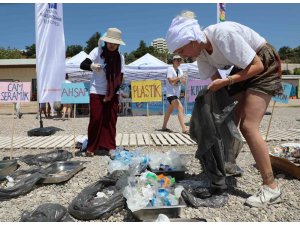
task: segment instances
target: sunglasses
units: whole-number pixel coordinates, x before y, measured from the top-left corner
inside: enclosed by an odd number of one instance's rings
[[[183,60],[181,59],[174,59],[174,61],[178,61],[181,62]]]

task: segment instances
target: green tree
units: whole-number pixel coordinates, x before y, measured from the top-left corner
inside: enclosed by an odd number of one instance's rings
[[[294,75],[300,75],[300,68],[295,68],[294,71]]]
[[[125,64],[127,65],[136,60],[135,56],[131,53],[130,54],[126,53],[124,55],[125,60]]]
[[[27,58],[36,58],[36,46],[37,45],[33,44],[29,46],[26,46],[25,49],[26,49],[23,53],[23,55]]]
[[[22,52],[16,49],[14,49],[6,48],[8,49],[0,48],[0,59],[18,59],[22,58]]]
[[[300,63],[300,46],[296,47],[297,48],[292,48],[285,46],[281,48],[280,48],[278,52],[281,59],[287,63]]]
[[[84,49],[84,50],[86,53],[90,53],[94,48],[98,46],[98,42],[101,35],[99,32],[96,32],[96,33],[92,35],[86,43],[87,45]]]
[[[71,46],[67,46],[66,53],[66,57],[71,57],[77,54],[83,50],[83,47],[80,45],[69,45]]]

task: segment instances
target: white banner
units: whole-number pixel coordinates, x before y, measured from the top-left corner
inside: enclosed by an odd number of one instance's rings
[[[59,101],[61,100],[61,85],[65,80],[65,42],[63,22],[63,8],[61,3],[40,3],[35,5],[35,15],[36,37],[36,62],[38,93],[38,101],[41,103]]]

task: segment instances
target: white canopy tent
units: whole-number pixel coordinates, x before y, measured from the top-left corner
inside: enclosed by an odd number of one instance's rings
[[[81,70],[80,67],[81,62],[87,58],[88,54],[83,51],[81,51],[81,52],[71,58],[67,59],[66,62],[66,73],[70,74],[69,75],[69,80],[73,82],[78,82],[89,81],[93,72],[89,71]]]
[[[167,69],[170,65],[167,64],[148,53],[131,63],[125,66],[124,78],[126,83],[127,82],[150,79],[159,80],[165,80],[166,78]]]
[[[185,63],[181,64],[180,68],[184,71],[186,71],[188,74],[189,79],[200,79],[198,69],[197,61],[196,61],[192,63]],[[228,70],[218,70],[220,74],[223,78],[228,76],[230,73],[233,67],[232,65]]]
[[[124,78],[126,83],[133,81],[152,79],[157,80],[161,80],[165,81],[168,67],[173,66],[168,64],[167,64],[148,53],[128,65],[125,65]],[[68,73],[70,81],[74,82],[78,82],[89,81],[91,77],[92,73],[91,71],[80,70],[80,63],[89,55],[83,51],[82,51],[71,58],[66,60],[66,73]],[[197,63],[196,61],[192,63],[182,63],[180,67],[183,71],[187,73],[189,79],[199,79],[199,76]],[[221,75],[223,76],[230,73],[231,67],[228,71],[224,71],[220,70]]]

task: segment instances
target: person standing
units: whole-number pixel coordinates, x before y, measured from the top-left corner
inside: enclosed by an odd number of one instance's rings
[[[253,156],[262,178],[262,185],[257,194],[246,199],[246,204],[255,207],[262,207],[272,204],[281,202],[281,190],[275,181],[270,161],[268,149],[267,145],[259,131],[260,124],[272,97],[278,94],[282,94],[281,77],[281,65],[279,56],[275,49],[265,39],[252,29],[239,23],[229,21],[209,26],[202,31],[192,11],[186,11],[174,18],[167,32],[166,40],[169,50],[183,57],[189,57],[196,58],[199,70],[200,78],[205,79],[211,78],[212,82],[208,87],[209,91],[216,91],[222,88],[226,87],[230,96],[238,102],[235,112],[235,118],[240,130],[247,142]],[[223,79],[217,70],[227,68],[232,65],[239,68],[234,74]]]
[[[180,125],[182,129],[182,133],[186,134],[190,134],[184,123],[184,120],[183,107],[180,101],[181,87],[181,83],[185,84],[186,80],[186,78],[183,74],[183,72],[179,67],[182,61],[182,58],[178,55],[174,55],[172,61],[173,66],[168,68],[167,74],[166,87],[166,96],[169,103],[169,105],[166,113],[164,117],[163,125],[161,130],[163,131],[172,132],[171,130],[167,128],[167,124],[170,117],[174,109],[178,109],[178,119],[180,123]]]
[[[15,113],[18,119],[19,118],[20,119],[22,117],[23,113],[21,111],[21,106],[19,105],[21,105],[20,101],[14,103],[13,102],[14,106]]]
[[[62,120],[65,120],[65,115],[67,111],[68,114],[68,119],[70,119],[72,108],[72,104],[63,104],[62,115]],[[71,81],[69,81],[69,77],[67,73],[65,76],[65,83],[71,83]]]
[[[105,154],[108,155],[112,154],[111,150],[115,150],[116,146],[116,130],[117,116],[119,100],[118,91],[121,85],[123,79],[124,57],[119,51],[119,45],[126,45],[121,38],[122,31],[116,28],[108,28],[106,34],[99,39],[104,42],[104,46],[101,48],[101,44],[92,50],[87,58],[80,64],[80,69],[94,71],[90,83],[90,119],[88,127],[88,137],[87,156],[93,156],[96,150],[104,150]]]

